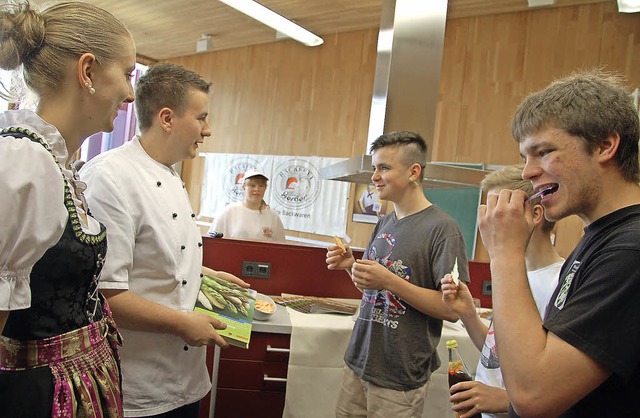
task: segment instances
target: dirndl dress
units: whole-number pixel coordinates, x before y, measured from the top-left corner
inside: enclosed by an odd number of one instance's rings
[[[45,252],[43,256],[34,266],[30,275],[31,308],[11,311],[0,337],[0,416],[13,418],[76,417],[115,418],[123,416],[121,375],[118,347],[122,342],[106,302],[98,291],[98,281],[107,250],[106,231],[102,224],[98,235],[89,235],[82,230],[70,187],[65,180],[64,202],[69,214],[65,229],[59,241]],[[0,141],[2,136],[25,137],[44,146],[58,163],[46,142],[30,131],[18,128],[8,128],[0,131]]]

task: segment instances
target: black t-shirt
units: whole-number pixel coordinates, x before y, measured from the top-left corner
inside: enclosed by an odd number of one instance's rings
[[[560,417],[596,417],[600,418],[640,416],[634,402],[640,391],[640,293],[640,204],[624,208],[598,219],[585,229],[585,234],[562,268],[559,283],[550,300],[545,317],[544,327],[560,338],[593,358],[613,373],[609,378],[567,411]],[[567,381],[580,377],[580,371],[566,377]],[[518,417],[511,409],[509,416]]]

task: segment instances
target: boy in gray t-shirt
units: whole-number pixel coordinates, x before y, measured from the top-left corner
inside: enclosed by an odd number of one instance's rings
[[[439,367],[440,363],[436,350],[441,334],[443,320],[456,321],[458,316],[443,303],[439,283],[445,274],[458,270],[460,279],[468,283],[468,267],[464,239],[455,221],[439,208],[427,200],[421,186],[427,151],[426,143],[419,134],[400,130],[380,136],[371,146],[374,173],[372,179],[381,199],[392,201],[395,211],[381,219],[374,230],[363,260],[355,260],[349,247],[344,254],[337,246],[329,246],[327,254],[328,269],[344,269],[349,272],[354,283],[363,293],[361,307],[345,357],[345,372],[336,410],[337,417],[366,416],[369,411],[375,411],[377,416],[410,417],[422,415],[428,382],[431,372]]]

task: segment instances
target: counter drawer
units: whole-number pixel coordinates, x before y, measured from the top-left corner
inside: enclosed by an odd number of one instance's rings
[[[249,345],[249,349],[244,349],[232,346],[221,350],[220,359],[239,359],[259,361],[282,362],[287,363],[289,355],[288,351],[290,346],[290,335],[286,334],[258,333],[252,333]]]
[[[231,389],[218,389],[217,393],[215,413],[215,418],[233,418],[246,417],[275,418],[281,418],[284,409],[285,399],[285,392],[258,391]]]
[[[221,358],[219,363],[218,376],[218,388],[250,389],[255,390],[286,391],[287,364],[282,362],[268,362],[244,360],[226,359]]]

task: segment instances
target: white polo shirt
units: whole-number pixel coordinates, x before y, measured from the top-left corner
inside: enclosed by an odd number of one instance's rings
[[[92,215],[107,226],[108,251],[100,285],[103,289],[127,289],[147,299],[180,311],[193,311],[199,289],[202,258],[202,239],[193,214],[183,182],[174,170],[152,159],[141,146],[136,137],[122,146],[95,157],[81,169],[81,178],[89,184],[86,195]],[[124,339],[124,346],[121,350],[125,415],[133,417],[160,414],[197,401],[206,395],[211,386],[205,363],[206,347],[190,347],[185,351],[185,341],[174,335],[120,329]]]

